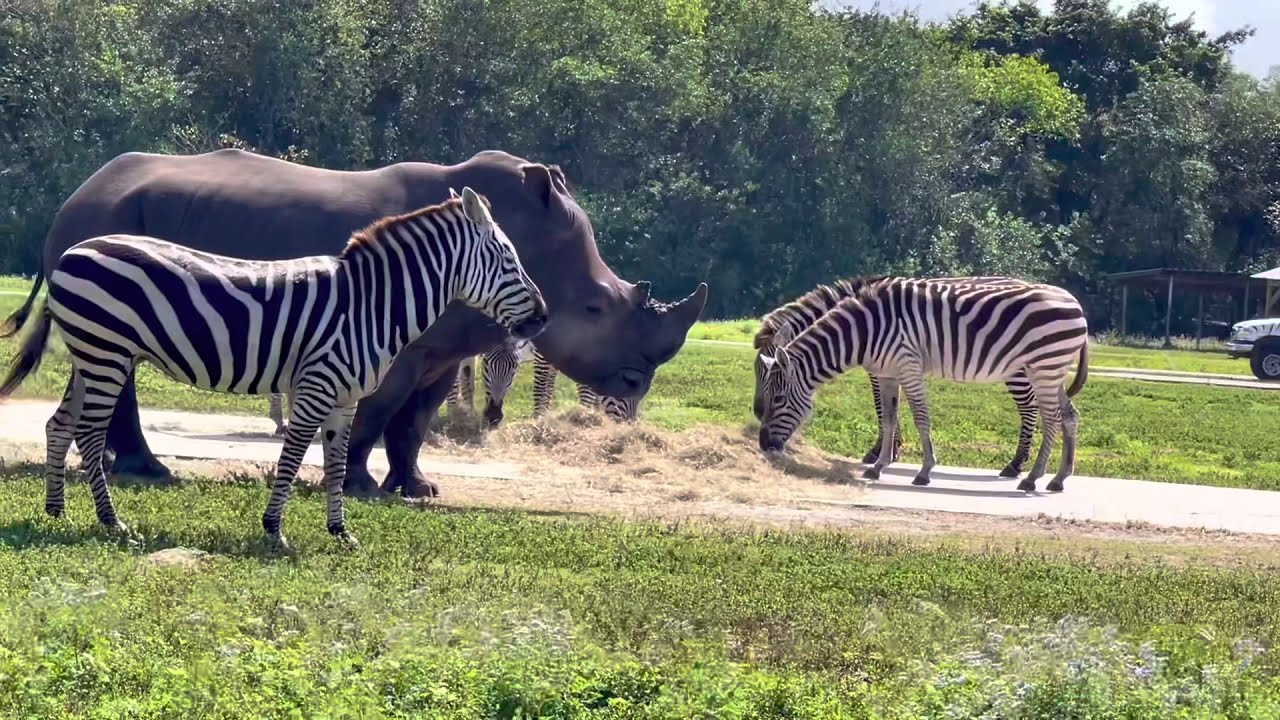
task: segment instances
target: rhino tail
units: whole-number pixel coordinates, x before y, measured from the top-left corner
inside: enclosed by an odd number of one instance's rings
[[[24,379],[39,367],[48,343],[52,318],[46,302],[42,301],[38,310],[38,317],[36,323],[22,343],[3,382],[0,386],[0,398],[9,396],[20,386]]]
[[[1087,338],[1080,350],[1079,361],[1076,374],[1071,385],[1067,388],[1066,393],[1068,397],[1074,397],[1083,388],[1088,376],[1088,353],[1089,343]]]
[[[44,282],[43,266],[38,271],[32,288],[24,303],[0,325],[0,338],[6,338],[12,336],[18,332],[26,322],[35,304],[36,297]]]

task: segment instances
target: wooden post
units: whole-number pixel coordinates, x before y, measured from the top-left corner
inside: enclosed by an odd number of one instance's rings
[[[1122,288],[1121,328],[1121,341],[1123,342],[1127,336],[1127,318],[1128,296],[1128,284],[1124,284]]]
[[[1204,293],[1202,289],[1198,295],[1198,311],[1196,337],[1196,349],[1199,350],[1202,335],[1204,315]]]
[[[1172,347],[1171,338],[1171,317],[1174,283],[1173,274],[1171,272],[1168,279],[1165,332],[1164,348],[1168,348]]]

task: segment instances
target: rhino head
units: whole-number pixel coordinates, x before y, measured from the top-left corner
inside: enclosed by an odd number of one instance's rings
[[[600,258],[591,221],[570,192],[563,173],[557,166],[524,161],[505,153],[489,151],[478,154],[458,168],[463,176],[482,176],[485,188],[502,188],[502,192],[489,191],[493,214],[515,246],[528,273],[541,290],[548,308],[549,322],[534,343],[541,354],[563,374],[603,395],[625,398],[646,394],[658,366],[672,358],[682,348],[689,330],[702,314],[709,289],[703,282],[687,297],[669,304],[652,299],[650,282],[630,283],[618,277]]]

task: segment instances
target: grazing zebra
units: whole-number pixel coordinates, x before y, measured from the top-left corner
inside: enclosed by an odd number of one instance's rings
[[[328,531],[352,547],[357,541],[346,531],[342,496],[350,429],[358,400],[375,390],[401,350],[425,332],[454,299],[478,309],[522,338],[535,337],[546,323],[546,306],[537,287],[527,276],[509,240],[491,217],[488,202],[468,187],[445,202],[404,215],[385,218],[354,234],[341,254],[280,261],[248,261],[197,251],[149,236],[107,235],[86,240],[68,249],[48,276],[49,292],[34,331],[26,339],[0,392],[6,397],[39,365],[51,326],[56,323],[71,356],[72,374],[61,404],[47,424],[46,512],[56,518],[63,513],[65,457],[73,439],[81,450],[100,522],[118,532],[129,532],[116,516],[102,462],[107,429],[119,393],[139,361],[148,360],[173,380],[207,389],[240,394],[288,393],[290,416],[270,500],[261,520],[269,539],[284,550],[289,547],[281,531],[282,513],[301,462],[318,429],[322,431]]]
[[[644,396],[629,398],[619,398],[608,396],[600,396],[583,383],[577,385],[577,398],[581,407],[591,410],[601,409],[611,419],[617,422],[634,422],[638,417],[639,405]],[[534,417],[541,417],[547,413],[554,401],[557,370],[542,355],[535,350],[534,355]]]
[[[764,316],[753,342],[756,353],[754,365],[755,383],[753,411],[758,421],[762,419],[764,404],[763,390],[766,366],[762,358],[772,354],[775,348],[784,345],[842,300],[853,295],[867,285],[886,280],[888,276],[839,279],[831,285],[820,285],[804,295]],[[1019,438],[1014,457],[1000,473],[1001,477],[1017,477],[1028,459],[1038,414],[1033,388],[1024,374],[1019,373],[1004,382],[1015,402],[1020,418]],[[879,429],[883,414],[882,397],[877,377],[869,376],[878,430],[875,444],[862,458],[863,463],[872,463],[879,457],[884,435]],[[1022,280],[993,276],[937,278],[933,282],[1028,285]],[[895,432],[890,462],[897,461],[902,445],[902,432]]]
[[[1024,373],[1034,389],[1040,412],[1042,442],[1032,470],[1017,487],[1030,492],[1043,474],[1060,424],[1064,435],[1062,467],[1047,487],[1051,491],[1062,491],[1064,479],[1074,472],[1078,416],[1070,399],[1078,393],[1087,378],[1088,328],[1080,303],[1066,291],[1049,285],[985,284],[894,278],[867,284],[852,296],[844,299],[789,342],[761,358],[767,370],[764,385],[765,404],[758,443],[764,452],[780,452],[798,427],[810,417],[815,388],[854,366],[863,366],[878,380],[888,402],[880,425],[886,441],[891,441],[898,424],[898,389],[904,389],[922,440],[924,463],[913,484],[925,485],[935,464],[924,381],[926,374],[966,382],[993,383]],[[863,476],[874,480],[890,461],[890,453],[883,451]],[[1078,354],[1079,368],[1070,389],[1062,389],[1073,360]]]
[[[489,427],[497,427],[504,418],[503,404],[520,366],[526,360],[522,355],[527,343],[514,344],[503,342],[484,354],[483,377],[486,397],[484,415]],[[621,399],[609,396],[599,396],[586,385],[578,383],[577,392],[580,406],[591,410],[600,409],[611,419],[617,422],[636,421],[641,398]],[[554,402],[555,383],[558,372],[535,348],[532,353],[534,361],[534,417],[543,417]],[[446,400],[451,413],[462,407],[474,408],[474,375],[470,374],[472,359],[467,359],[460,367],[459,375]]]
[[[509,341],[498,344],[483,355],[483,379],[485,386],[486,401],[484,412],[487,428],[497,427],[503,419],[503,402],[513,383],[524,354],[529,345],[528,341]],[[446,399],[451,414],[463,407],[474,409],[474,356],[463,361],[460,366],[458,376]]]

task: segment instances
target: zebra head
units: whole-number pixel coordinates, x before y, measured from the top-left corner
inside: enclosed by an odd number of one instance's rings
[[[798,360],[788,352],[787,347],[779,347],[771,353],[763,352],[759,355],[760,361],[765,368],[762,391],[764,399],[759,438],[760,449],[766,453],[780,453],[799,427],[807,421],[812,414],[815,385],[803,381]]]
[[[537,336],[545,327],[548,317],[547,308],[541,292],[523,268],[514,246],[492,217],[487,201],[469,187],[464,187],[461,197],[463,213],[472,226],[467,236],[471,244],[464,256],[464,266],[458,298],[468,305],[484,313],[509,330],[516,339],[527,340]],[[450,188],[451,197],[460,197]]]
[[[753,403],[753,411],[757,420],[762,421],[764,417],[765,405],[767,396],[764,391],[766,375],[777,349],[789,343],[794,333],[790,324],[784,323],[777,327],[767,343],[757,349],[754,362],[755,384]]]

